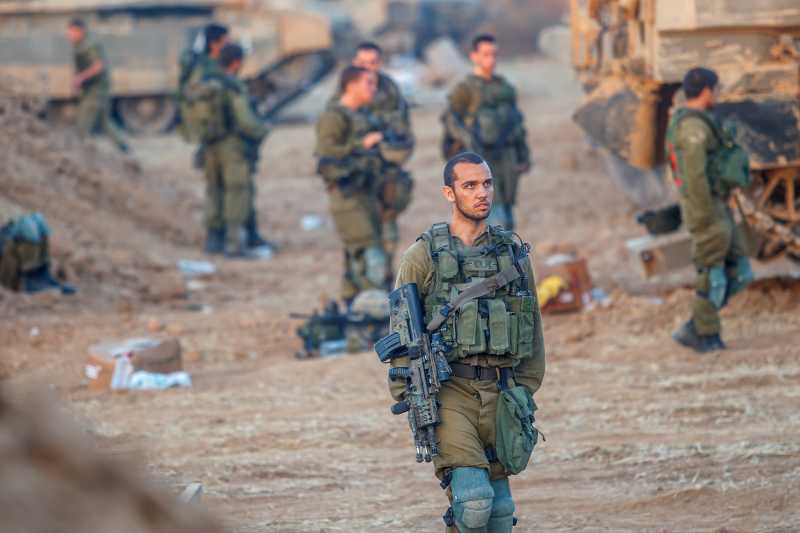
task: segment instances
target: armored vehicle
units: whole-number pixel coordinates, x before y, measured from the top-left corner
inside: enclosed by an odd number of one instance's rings
[[[71,86],[72,66],[71,46],[65,37],[65,28],[70,18],[79,17],[85,21],[92,35],[102,43],[111,66],[114,113],[132,133],[153,133],[166,131],[176,122],[177,108],[174,98],[179,72],[179,58],[186,49],[192,47],[204,26],[213,20],[228,25],[233,39],[241,43],[248,51],[242,74],[249,82],[259,110],[264,115],[273,114],[332,70],[336,63],[331,53],[332,33],[328,18],[309,9],[272,9],[252,0],[168,0],[157,2],[142,0],[68,0],[38,0],[14,1],[0,0],[0,73],[15,77],[28,84],[33,92],[41,92],[49,100],[49,113],[56,119],[70,114],[76,95]]]
[[[720,76],[720,99],[713,111],[721,121],[732,121],[737,126],[737,141],[749,151],[755,185],[738,196],[747,219],[760,235],[760,258],[777,256],[785,250],[800,255],[800,203],[797,195],[800,179],[800,6],[797,0],[601,0],[571,0],[572,61],[587,94],[585,104],[575,113],[574,120],[604,152],[612,172],[630,198],[642,208],[666,203],[671,191],[665,180],[665,133],[672,107],[682,99],[680,88],[685,71],[698,65],[713,68]]]

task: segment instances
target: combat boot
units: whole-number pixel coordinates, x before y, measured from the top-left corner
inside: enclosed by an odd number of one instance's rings
[[[697,332],[693,321],[689,320],[676,331],[672,334],[672,338],[681,345],[688,347],[699,353],[704,353],[724,349],[724,345],[720,339],[718,334],[712,335],[701,335]]]
[[[226,233],[225,228],[216,229],[210,228],[208,230],[204,251],[209,254],[222,254],[225,250],[225,239]]]
[[[229,228],[229,231],[235,231],[235,236],[227,236],[224,248],[224,254],[226,258],[231,259],[250,260],[258,258],[246,245],[246,239],[242,228],[233,229]]]
[[[276,244],[263,238],[258,231],[257,219],[255,213],[251,213],[245,222],[244,229],[245,229],[246,239],[245,243],[248,248],[260,248],[265,247],[270,249],[270,252],[276,252],[278,248]]]

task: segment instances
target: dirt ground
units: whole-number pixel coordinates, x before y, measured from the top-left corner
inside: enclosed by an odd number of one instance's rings
[[[415,464],[405,419],[390,415],[384,368],[372,352],[303,362],[292,357],[299,344],[289,312],[309,312],[324,294],[336,296],[341,268],[339,245],[330,223],[309,232],[301,228],[302,217],[315,214],[327,221],[325,196],[314,172],[312,125],[278,127],[265,145],[258,181],[262,225],[283,250],[270,262],[240,263],[213,259],[217,273],[185,283],[175,264],[180,259],[201,259],[202,180],[189,166],[192,151],[175,137],[134,139],[139,166],[116,156],[102,140],[84,147],[60,132],[32,124],[33,133],[6,135],[0,155],[0,211],[42,210],[53,225],[55,262],[80,291],[76,296],[0,294],[0,384],[50,386],[106,453],[137,462],[160,483],[175,489],[195,480],[204,484],[208,507],[236,532],[441,531],[446,499],[428,466]],[[800,281],[788,279],[760,281],[723,312],[728,351],[700,357],[676,346],[668,336],[685,318],[692,295],[691,289],[647,290],[623,242],[641,234],[631,207],[617,191],[569,118],[580,95],[566,68],[545,60],[527,60],[506,67],[520,89],[537,166],[522,184],[518,214],[520,234],[540,250],[553,243],[572,243],[588,258],[595,283],[610,295],[610,303],[579,314],[544,317],[549,369],[537,398],[539,424],[547,436],[527,471],[512,480],[520,531],[800,531]],[[180,336],[194,388],[150,393],[90,394],[83,373],[88,346],[99,341],[152,334]],[[411,164],[417,184],[414,203],[401,220],[402,242],[407,243],[448,212],[438,193],[440,175],[438,106],[413,111],[419,146]]]

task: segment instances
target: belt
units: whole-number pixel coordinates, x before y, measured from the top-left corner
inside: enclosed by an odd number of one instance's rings
[[[466,379],[481,381],[506,381],[513,376],[513,368],[491,366],[487,367],[469,365],[455,362],[450,364],[454,376]]]

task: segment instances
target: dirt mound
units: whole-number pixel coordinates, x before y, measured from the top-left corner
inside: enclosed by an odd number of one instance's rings
[[[42,399],[16,403],[0,391],[0,513],[3,517],[3,531],[10,533],[54,533],[80,531],[87,533],[114,531],[120,533],[189,533],[218,533],[223,530],[205,513],[199,509],[178,503],[175,495],[160,493],[135,474],[133,470],[97,453],[82,434]]]
[[[73,130],[56,127],[40,119],[46,104],[12,79],[2,78],[0,82],[0,173],[0,216],[3,220],[29,211],[38,211],[44,214],[52,229],[51,250],[60,275],[70,281],[93,286],[102,291],[103,286],[114,285],[116,295],[120,290],[128,297],[148,294],[152,276],[167,269],[173,263],[157,253],[155,243],[167,241],[172,247],[199,243],[198,224],[185,223],[192,219],[191,199],[176,189],[169,180],[143,172],[135,158],[116,153],[102,140],[81,141]]]

